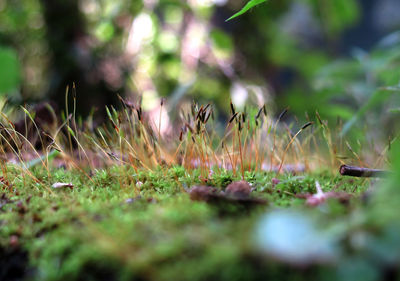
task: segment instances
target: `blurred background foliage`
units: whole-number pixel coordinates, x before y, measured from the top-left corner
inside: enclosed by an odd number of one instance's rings
[[[313,118],[316,111],[331,124],[343,124],[342,133],[358,137],[365,133],[362,124],[385,134],[393,134],[400,105],[398,96],[400,75],[400,19],[397,14],[400,4],[399,0],[271,0],[230,21],[225,21],[246,4],[246,0],[138,0],[132,1],[112,0],[0,0],[0,92],[13,103],[17,104],[51,100],[63,108],[66,86],[76,82],[78,97],[78,111],[84,116],[91,105],[101,114],[105,104],[118,104],[117,93],[135,102],[141,97],[144,110],[159,111],[161,97],[165,96],[172,116],[177,104],[188,103],[194,99],[201,103],[212,102],[221,116],[229,114],[229,99],[242,109],[245,103],[260,106],[267,102],[270,111],[277,115],[286,106],[299,119]]]

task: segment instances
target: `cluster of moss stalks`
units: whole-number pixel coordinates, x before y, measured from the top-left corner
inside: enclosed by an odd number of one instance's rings
[[[116,166],[105,169],[90,171],[90,178],[81,171],[58,169],[48,171],[39,167],[30,168],[35,180],[23,173],[19,168],[8,165],[7,179],[3,178],[0,188],[0,280],[285,280],[335,279],[335,265],[329,264],[300,266],[292,265],[265,254],[254,240],[255,227],[263,215],[277,208],[290,208],[295,210],[318,213],[325,221],[345,219],[369,201],[360,195],[369,187],[369,182],[335,176],[327,172],[304,175],[283,174],[278,176],[274,173],[260,172],[245,172],[245,180],[253,186],[252,197],[264,199],[269,203],[249,208],[234,204],[223,205],[191,200],[188,192],[193,185],[204,184],[199,171],[193,169],[189,174],[182,166],[160,167],[154,170],[137,170],[124,166]],[[317,208],[305,207],[305,199],[298,195],[315,193],[315,181],[319,182],[324,191],[335,190],[351,193],[354,197],[344,205],[333,198]],[[223,191],[228,184],[241,178],[228,171],[221,170],[208,178],[206,184]],[[54,188],[54,182],[71,183],[69,187]]]

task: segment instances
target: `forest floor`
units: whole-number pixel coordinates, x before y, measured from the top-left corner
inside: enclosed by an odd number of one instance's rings
[[[323,279],[336,280],[337,255],[342,255],[331,244],[337,241],[314,232],[322,231],[334,221],[348,221],[368,200],[365,192],[370,186],[370,180],[345,177],[328,172],[308,173],[287,173],[279,175],[271,172],[245,172],[245,183],[230,171],[222,171],[212,174],[205,183],[196,169],[190,174],[181,166],[159,167],[153,171],[135,170],[126,166],[117,166],[93,171],[89,178],[79,170],[67,171],[62,168],[51,170],[51,178],[47,170],[39,167],[30,170],[40,183],[22,174],[10,164],[7,169],[7,178],[2,178],[0,197],[0,280],[262,280],[294,280],[308,280],[319,276]],[[283,216],[275,227],[268,226],[268,215]],[[276,249],[266,249],[264,243],[275,243]],[[343,238],[339,229],[331,231]],[[264,237],[259,235],[260,231],[269,233]],[[324,193],[318,193],[318,184]],[[214,189],[204,188],[211,185]]]
[[[211,105],[199,106],[194,103],[186,111],[182,111],[180,131],[164,135],[160,131],[162,117],[155,125],[148,121],[140,106],[124,103],[124,111],[108,110],[109,123],[94,128],[91,121],[74,121],[74,115],[50,125],[42,136],[44,122],[26,109],[23,123],[14,125],[9,119],[4,119],[1,136],[0,219],[0,280],[273,280],[334,280],[365,281],[392,280],[400,276],[400,205],[399,172],[385,179],[370,179],[341,176],[338,170],[342,161],[365,163],[357,152],[366,150],[359,141],[356,150],[317,115],[317,121],[287,126],[278,124],[288,110],[283,111],[276,120],[269,117],[265,106],[238,113],[231,103],[231,116],[225,127],[217,122]],[[379,167],[388,162],[388,145],[382,152],[369,148],[369,162]],[[394,161],[393,170],[400,169],[400,161]]]

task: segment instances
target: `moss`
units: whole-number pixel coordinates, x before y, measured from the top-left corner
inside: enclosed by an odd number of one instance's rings
[[[128,167],[115,166],[91,172],[90,179],[81,172],[56,169],[49,172],[35,168],[32,173],[43,182],[37,183],[28,176],[22,176],[17,169],[10,168],[7,176],[13,179],[11,188],[3,188],[4,199],[0,209],[0,249],[11,249],[10,238],[17,237],[19,249],[27,254],[32,272],[25,275],[25,279],[47,280],[235,280],[269,278],[276,276],[288,276],[287,272],[276,269],[282,265],[271,266],[267,259],[260,257],[252,242],[254,226],[262,213],[275,206],[303,206],[305,201],[294,196],[299,193],[315,193],[315,181],[318,180],[325,191],[333,188],[344,191],[355,190],[359,192],[366,189],[365,182],[357,181],[350,182],[346,179],[324,174],[314,174],[298,176],[281,175],[279,184],[273,186],[272,179],[276,174],[261,172],[245,172],[246,179],[254,188],[252,195],[269,200],[269,207],[261,207],[245,212],[239,209],[221,214],[217,208],[204,202],[191,201],[185,190],[191,186],[200,183],[199,171],[188,172],[179,166],[169,168],[160,167],[152,171],[140,170],[136,171]],[[229,171],[216,170],[208,182],[222,190],[232,181],[240,179],[240,175],[235,176]],[[351,206],[342,206],[333,202],[326,205],[332,217],[344,216]],[[53,182],[70,182],[75,186],[71,189],[51,189]],[[259,270],[266,267],[269,271]]]

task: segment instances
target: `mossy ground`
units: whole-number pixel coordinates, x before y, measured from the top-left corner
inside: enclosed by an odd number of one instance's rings
[[[193,185],[202,184],[200,172],[195,170],[189,173],[182,167],[160,167],[154,171],[141,170],[137,171],[127,167],[117,166],[91,172],[89,177],[80,171],[53,170],[49,172],[40,168],[35,168],[31,171],[42,183],[38,183],[10,165],[7,174],[9,185],[1,186],[0,217],[0,257],[2,261],[1,280],[207,280],[258,280],[267,278],[271,280],[296,278],[305,280],[318,273],[319,268],[295,269],[278,263],[262,254],[253,241],[255,226],[261,215],[272,209],[284,207],[299,209],[311,209],[305,206],[305,200],[294,196],[301,193],[315,193],[315,181],[319,182],[324,191],[332,190],[349,192],[355,196],[344,206],[334,199],[328,201],[323,210],[333,218],[345,216],[361,203],[360,194],[369,187],[368,181],[337,176],[327,172],[294,175],[286,174],[278,176],[281,182],[275,185],[271,178],[277,177],[275,173],[260,172],[254,173],[246,172],[246,179],[254,188],[252,196],[268,200],[268,205],[247,209],[236,206],[225,207],[191,200],[186,191]],[[222,190],[231,182],[240,179],[229,171],[214,172],[206,183]],[[73,183],[73,188],[51,188],[55,182]],[[319,207],[311,212],[322,212]]]

